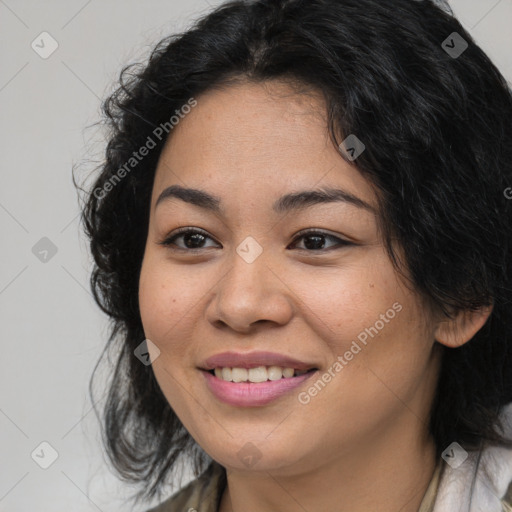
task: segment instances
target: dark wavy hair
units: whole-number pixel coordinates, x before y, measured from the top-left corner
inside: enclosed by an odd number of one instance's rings
[[[184,32],[159,41],[146,62],[127,65],[121,72],[119,86],[102,104],[108,135],[105,158],[83,203],[82,219],[94,260],[91,284],[96,302],[111,319],[110,336],[100,359],[114,347],[116,359],[102,412],[102,434],[108,457],[122,479],[140,485],[136,500],[159,496],[182,455],[192,461],[196,477],[211,460],[187,432],[162,393],[150,365],[141,364],[133,351],[145,338],[138,305],[138,282],[148,228],[150,200],[156,166],[167,134],[128,172],[125,165],[151,134],[185,104],[206,91],[241,81],[284,80],[298,88],[319,90],[326,100],[329,136],[337,147],[346,135],[357,134],[367,147],[354,164],[377,191],[385,247],[396,269],[407,268],[413,287],[448,317],[459,311],[493,304],[493,312],[482,329],[466,344],[454,350],[443,346],[441,370],[429,424],[439,454],[455,439],[468,450],[478,450],[487,445],[512,445],[505,437],[499,414],[512,397],[512,203],[504,193],[512,184],[512,93],[504,77],[456,19],[447,4],[430,0],[239,0],[220,5]],[[456,31],[469,45],[459,57],[448,53],[442,43]],[[403,258],[399,257],[391,242],[398,242]],[[89,383],[91,391],[98,364]]]

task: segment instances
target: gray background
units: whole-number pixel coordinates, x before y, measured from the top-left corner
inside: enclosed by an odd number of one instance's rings
[[[99,431],[88,393],[88,380],[107,337],[107,322],[94,303],[87,284],[90,262],[85,241],[79,230],[77,197],[71,179],[72,165],[82,165],[77,174],[81,177],[103,157],[99,130],[86,127],[99,120],[99,102],[113,87],[123,64],[146,57],[153,44],[169,33],[185,29],[191,21],[221,2],[201,0],[101,1],[97,0],[49,1],[0,0],[0,129],[1,151],[0,223],[1,232],[0,315],[2,356],[0,362],[0,512],[100,511],[111,512],[131,509],[122,503],[130,489],[111,475],[102,455]],[[461,22],[494,61],[511,83],[512,79],[512,0],[455,0],[450,3]],[[44,39],[44,49],[38,36],[45,30],[58,42],[58,49],[44,60],[30,46],[35,39],[40,52],[50,49],[50,39]],[[33,460],[49,461],[50,451],[39,443],[47,441],[59,455],[51,466],[44,470]],[[46,236],[58,251],[53,255],[47,241],[39,241]],[[191,477],[186,471],[182,484]]]

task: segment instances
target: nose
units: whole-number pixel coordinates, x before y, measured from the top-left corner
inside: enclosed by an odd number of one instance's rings
[[[248,333],[255,329],[256,324],[272,323],[281,326],[289,322],[293,315],[292,294],[289,287],[279,275],[279,271],[276,266],[261,254],[255,261],[248,263],[235,252],[231,261],[232,265],[216,285],[213,290],[213,297],[207,308],[207,317],[209,322],[216,327],[228,327],[235,331],[242,333]]]

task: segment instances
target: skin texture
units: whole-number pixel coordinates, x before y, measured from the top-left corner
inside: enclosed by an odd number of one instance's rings
[[[322,97],[316,94],[297,94],[283,82],[267,82],[263,84],[244,83],[210,91],[197,98],[198,104],[174,129],[162,153],[155,176],[148,235],[140,279],[139,302],[145,334],[162,351],[152,364],[158,383],[174,411],[201,447],[228,470],[228,483],[219,511],[313,510],[416,512],[435,468],[433,439],[428,434],[427,424],[440,363],[439,342],[454,347],[468,340],[484,324],[489,312],[460,316],[451,322],[437,317],[395,271],[382,245],[375,213],[347,203],[333,202],[283,214],[272,212],[272,202],[287,193],[327,186],[344,189],[376,208],[376,193],[351,162],[344,161],[328,137]],[[310,383],[262,407],[236,407],[221,403],[210,393],[198,368],[206,358],[223,351],[275,351],[313,364],[322,375],[344,354],[360,333],[377,322],[397,302],[402,308],[308,404],[300,404],[297,393],[308,389]],[[205,191],[222,199],[223,216],[173,198],[154,206],[163,189],[176,184]],[[208,233],[201,250],[187,252],[183,236],[175,241],[175,249],[158,244],[179,227],[200,228]],[[325,249],[310,249],[315,240],[295,237],[301,229],[320,229],[356,245],[337,245],[337,239],[324,238]],[[236,247],[249,235],[264,249],[261,255],[250,265],[236,253]],[[262,458],[249,469],[237,453],[249,442],[256,446]]]

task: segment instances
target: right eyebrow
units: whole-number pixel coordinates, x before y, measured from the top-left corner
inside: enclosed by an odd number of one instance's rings
[[[159,196],[155,205],[155,209],[162,201],[172,198],[176,198],[193,205],[221,214],[223,210],[220,205],[221,201],[220,198],[211,195],[207,192],[191,188],[185,188],[178,185],[173,185],[166,188]]]

